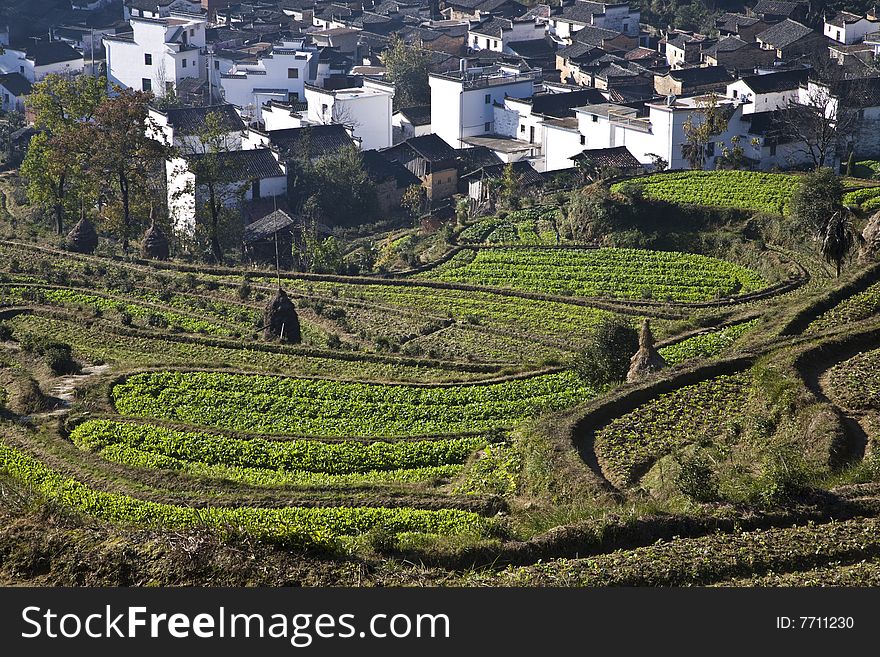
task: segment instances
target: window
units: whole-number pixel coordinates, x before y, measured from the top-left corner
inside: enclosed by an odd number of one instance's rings
[[[769,153],[771,156],[775,156],[776,154],[777,145],[774,143],[772,143],[769,148]]]
[[[628,23],[624,22],[623,25],[623,32],[626,33],[628,32]]]
[[[491,94],[485,94],[485,96],[484,100],[485,104],[490,104],[491,100]]]
[[[732,89],[732,94],[733,98],[737,98],[738,96],[738,91],[734,89],[733,91]]]
[[[592,115],[592,122],[598,122],[598,115]]]
[[[220,62],[215,60],[214,63],[214,68],[217,70],[221,69],[220,68]]]
[[[842,41],[843,39],[842,35],[843,35],[842,31],[838,30],[837,33],[837,39],[838,41]]]
[[[195,29],[190,29],[189,34],[190,32],[190,36],[194,37],[195,35]]]
[[[520,128],[520,132],[523,133],[525,132],[525,125],[521,125]]]
[[[327,113],[328,107],[328,105],[326,104],[322,104],[322,115]]]
[[[149,92],[152,90],[152,84],[150,79],[148,78],[143,78],[142,81],[142,91]]]
[[[145,65],[149,66],[152,65],[152,55],[148,53],[147,52],[144,56],[144,61]]]
[[[497,47],[498,45],[498,41],[494,39],[492,43],[493,47]]]
[[[586,140],[584,135],[581,135],[580,138],[580,143],[581,145],[585,145],[585,142]]]
[[[298,79],[299,75],[299,72],[297,68],[288,68],[288,78],[291,79]]]
[[[488,122],[484,123],[484,132],[488,133],[489,131],[490,133],[491,126],[491,122]]]
[[[530,134],[529,143],[534,143],[535,141],[535,128],[534,126],[530,126]]]
[[[182,68],[186,68],[188,63],[186,59],[182,60]]]

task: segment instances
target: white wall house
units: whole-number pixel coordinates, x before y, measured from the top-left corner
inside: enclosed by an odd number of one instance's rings
[[[393,140],[395,144],[404,141],[413,137],[423,136],[432,132],[431,121],[431,111],[430,104],[426,106],[417,106],[397,109],[392,116],[392,124]]]
[[[30,83],[25,77],[18,73],[8,73],[10,74],[0,75],[0,109],[4,112],[23,112],[25,109],[25,102],[26,98],[31,92],[32,87]]]
[[[83,55],[64,41],[42,41],[28,46],[23,50],[6,47],[4,52],[0,54],[0,73],[18,73],[32,83],[42,80],[49,74],[72,75],[77,75],[83,72],[85,64]]]
[[[297,105],[279,102],[270,100],[262,106],[262,121],[266,132],[285,129],[302,127],[305,122],[304,116],[307,110],[304,108],[305,102]]]
[[[838,42],[849,45],[859,42],[868,34],[880,30],[880,22],[873,15],[869,17],[857,15],[850,12],[842,11],[830,19],[826,19],[824,23],[824,32],[825,36]]]
[[[125,0],[123,10],[124,20],[128,21],[132,17],[157,18],[162,18],[169,17],[172,11],[177,12],[184,12],[196,14],[200,13],[202,9],[202,5],[201,0]]]
[[[585,0],[577,0],[571,5],[564,7],[562,13],[558,15],[551,15],[548,26],[549,32],[554,35],[561,41],[570,44],[574,33],[587,26],[607,29],[633,37],[637,37],[639,33],[640,10],[631,10],[629,3],[602,3]]]
[[[394,93],[393,86],[364,78],[364,87],[330,90],[308,85],[305,89],[305,97],[308,104],[307,121],[316,124],[342,124],[352,128],[352,135],[361,142],[361,148],[365,150],[387,148],[393,144],[392,127],[392,105]]]
[[[213,114],[219,117],[219,125],[224,134],[221,146],[223,150],[240,150],[242,146],[242,136],[247,128],[233,106],[227,104],[192,108],[188,107],[172,108],[163,111],[150,107],[147,125],[147,136],[167,146],[173,146],[187,153],[196,153],[205,150],[199,135],[205,132],[209,115]]]
[[[240,208],[246,201],[283,196],[287,193],[287,179],[286,168],[273,150],[258,149],[216,153],[213,157],[218,157],[224,170],[228,173],[228,182],[222,186],[220,196],[226,208]],[[206,217],[204,206],[207,201],[207,190],[192,171],[186,158],[173,158],[166,163],[169,214],[174,232],[181,237],[190,238],[194,236],[197,218],[201,215]]]
[[[699,96],[645,104],[643,112],[634,107],[609,103],[590,105],[577,109],[577,130],[573,120],[547,122],[545,144],[548,170],[571,167],[570,157],[579,151],[624,146],[643,164],[650,165],[656,154],[666,160],[670,169],[686,169],[690,167],[684,148],[687,142],[684,126],[688,120],[701,121],[701,108],[705,106],[705,97]],[[754,161],[759,169],[766,170],[774,166],[789,167],[807,162],[806,153],[802,152],[793,144],[778,146],[772,133],[764,129],[769,113],[742,115],[743,103],[739,100],[716,95],[717,106],[727,106],[732,113],[725,131],[713,137],[707,146],[704,168],[713,170],[724,146],[733,148],[732,138],[737,137],[746,157]]]
[[[176,13],[167,18],[131,18],[132,33],[104,37],[109,82],[133,89],[152,92],[158,96],[163,96],[177,86],[181,80],[188,78],[207,79],[204,60],[206,20]]]
[[[525,20],[491,17],[479,23],[471,23],[468,31],[467,40],[468,47],[474,50],[489,50],[501,53],[514,54],[508,45],[512,42],[527,41],[541,39],[545,36],[545,25],[531,18]]]
[[[805,70],[786,71],[745,77],[728,84],[725,94],[732,99],[744,99],[748,102],[743,105],[743,114],[770,111],[787,107],[791,103],[798,102],[801,84],[806,82],[810,71]]]
[[[464,147],[463,139],[493,132],[495,128],[494,104],[503,104],[506,97],[524,98],[533,95],[541,78],[541,71],[520,71],[517,67],[495,66],[441,74],[430,74],[432,131],[456,149]]]
[[[220,75],[219,82],[224,100],[240,108],[248,119],[258,121],[262,119],[262,106],[271,100],[284,102],[305,98],[305,85],[311,81],[312,62],[318,56],[317,49],[305,48],[303,39],[293,41],[287,40],[273,46],[271,52],[258,58],[257,63],[235,63],[227,73]]]

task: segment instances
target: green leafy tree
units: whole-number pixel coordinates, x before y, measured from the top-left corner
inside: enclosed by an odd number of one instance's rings
[[[606,185],[601,182],[597,182],[577,190],[572,193],[568,209],[569,231],[573,239],[585,241],[597,239],[612,231],[623,216],[623,208],[621,202],[615,199]]]
[[[234,205],[244,197],[250,182],[239,180],[239,173],[229,168],[225,155],[238,149],[223,124],[222,114],[211,112],[206,117],[204,126],[197,133],[197,139],[185,141],[178,149],[178,153],[186,162],[186,167],[195,177],[195,183],[190,183],[174,193],[174,199],[186,195],[195,194],[197,200],[197,213],[203,214],[211,259],[219,264],[223,258],[223,248],[221,242],[221,230],[235,218],[226,208]]]
[[[843,192],[843,186],[839,177],[830,168],[821,168],[804,176],[792,196],[790,209],[799,230],[810,233],[820,239],[824,239],[827,231],[827,226],[831,217],[843,210],[842,198]]]
[[[723,133],[727,126],[729,118],[723,109],[718,106],[717,98],[714,94],[710,94],[698,102],[698,110],[687,119],[683,125],[685,141],[682,145],[683,154],[692,169],[703,169],[707,158],[707,148],[712,137]]]
[[[303,172],[308,177],[307,184],[312,193],[309,202],[310,214],[319,218],[329,226],[350,226],[373,222],[378,214],[378,201],[375,185],[364,170],[362,158],[356,147],[352,146],[321,158],[311,167],[304,165]]]
[[[426,104],[430,102],[430,89],[428,79],[428,73],[431,60],[431,55],[421,42],[414,45],[407,45],[399,35],[393,35],[388,48],[381,56],[381,60],[387,71],[386,78],[395,85],[394,105],[395,109],[409,106]]]
[[[153,189],[145,172],[157,169],[156,164],[164,160],[168,150],[158,142],[147,136],[146,128],[152,123],[148,110],[151,94],[129,90],[117,89],[115,95],[104,100],[96,109],[93,122],[86,124],[92,140],[91,162],[94,172],[98,174],[118,197],[121,205],[121,218],[118,230],[122,243],[123,250],[128,250],[132,229],[131,206],[134,198],[147,196]]]
[[[90,197],[97,196],[93,192],[94,182],[87,181],[89,172],[84,160],[93,147],[84,136],[84,125],[92,119],[98,107],[106,97],[106,79],[87,76],[69,78],[52,73],[42,81],[35,84],[27,105],[34,114],[34,125],[41,133],[32,142],[22,166],[22,174],[28,181],[28,195],[31,202],[54,210],[55,230],[59,235],[64,232],[67,213]]]
[[[632,356],[639,348],[638,332],[632,327],[615,317],[607,317],[600,322],[592,339],[585,349],[576,356],[572,365],[575,372],[584,380],[595,386],[601,386],[622,381],[626,378]]]
[[[418,219],[424,213],[427,203],[427,195],[424,186],[414,184],[408,187],[401,196],[401,206],[406,209],[412,219]]]
[[[515,173],[512,163],[507,163],[503,170],[502,176],[499,182],[498,191],[500,200],[505,207],[509,209],[517,209],[520,204],[520,198],[519,191],[521,184],[521,176]]]

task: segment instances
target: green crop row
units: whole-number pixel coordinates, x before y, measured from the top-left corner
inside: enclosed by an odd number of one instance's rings
[[[464,385],[448,387],[414,387],[402,385],[356,383],[209,372],[149,372],[135,375],[112,389],[117,411],[124,415],[179,421],[246,432],[273,434],[386,437],[487,431],[510,426],[541,413],[571,406],[596,394],[570,372],[544,375],[486,385]]]
[[[154,308],[118,299],[67,289],[2,286],[0,290],[0,302],[10,304],[32,301],[61,305],[90,307],[104,311],[115,311],[128,313],[131,317],[145,318],[160,317],[166,324],[177,327],[181,330],[194,333],[203,333],[215,335],[231,335],[231,330],[210,322],[170,311]]]
[[[854,206],[866,211],[875,208],[880,201],[880,186],[875,186],[860,189],[845,193],[843,197],[843,203],[848,206]]]
[[[835,306],[822,314],[811,323],[806,330],[807,333],[818,332],[846,325],[850,323],[867,319],[875,315],[880,309],[880,283],[875,283],[864,290],[843,300]]]
[[[723,423],[736,415],[748,398],[748,377],[742,374],[731,376],[722,376],[682,388],[659,396],[629,413],[615,419],[596,433],[593,447],[609,480],[620,486],[633,485],[657,459],[686,445],[701,440],[707,436],[722,436]]]
[[[649,297],[679,301],[699,301],[753,291],[764,287],[767,283],[757,273],[735,264],[715,258],[693,254],[632,249],[572,249],[483,249],[476,252],[464,251],[439,267],[416,276],[421,278],[549,293],[591,297],[608,296],[630,298]]]
[[[653,175],[612,185],[612,191],[618,192],[626,185],[634,184],[641,187],[647,197],[674,203],[736,208],[781,214],[785,214],[793,192],[801,180],[798,176],[790,174],[778,174],[744,171],[684,171]]]
[[[830,393],[837,402],[847,408],[861,410],[875,410],[880,409],[880,350],[872,350],[858,355],[834,366],[829,372],[827,385]]]
[[[151,502],[120,494],[96,490],[77,480],[55,472],[39,461],[5,444],[0,444],[0,470],[27,484],[45,498],[61,505],[76,509],[106,521],[128,525],[181,529],[202,527],[221,532],[240,530],[266,540],[300,544],[334,546],[338,537],[359,535],[379,526],[392,533],[411,532],[438,534],[466,534],[486,535],[495,529],[496,523],[474,513],[451,509],[425,510],[406,508],[356,507],[280,508],[224,507],[193,508]]]
[[[706,358],[715,356],[720,354],[730,347],[744,334],[757,324],[757,320],[752,320],[688,338],[672,345],[660,348],[659,352],[669,365],[675,365],[693,358]]]
[[[331,488],[371,485],[386,485],[400,483],[418,483],[452,478],[460,473],[464,465],[448,465],[392,470],[377,470],[345,474],[328,474],[320,472],[290,471],[280,471],[271,469],[200,463],[166,456],[120,444],[114,444],[99,450],[100,456],[106,460],[129,466],[151,469],[162,469],[179,471],[197,477],[215,480],[233,481],[252,486],[267,487],[289,486]]]
[[[782,573],[813,568],[823,565],[880,557],[880,519],[869,518],[817,525],[777,528],[760,531],[714,534],[697,538],[681,538],[645,547],[580,559],[556,560],[494,573],[477,574],[468,582],[473,585],[496,586],[682,586],[704,585],[736,578],[771,573]]]
[[[159,456],[195,463],[267,469],[289,472],[298,471],[339,475],[384,470],[396,470],[462,464],[473,452],[487,445],[486,437],[453,438],[440,440],[365,443],[352,441],[326,443],[312,440],[273,441],[259,438],[243,439],[222,435],[181,431],[153,425],[128,423],[106,420],[93,420],[79,425],[71,434],[71,439],[79,448],[98,451],[117,444]]]

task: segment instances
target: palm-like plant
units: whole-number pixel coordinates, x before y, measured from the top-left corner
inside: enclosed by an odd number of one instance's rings
[[[827,222],[821,235],[822,243],[821,251],[824,258],[830,264],[834,264],[836,268],[836,277],[840,276],[842,264],[855,246],[862,242],[862,237],[856,229],[852,220],[852,210],[846,206],[834,212]]]

